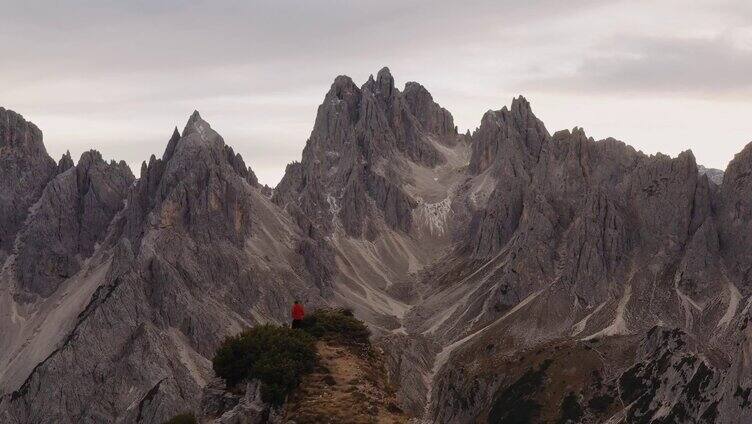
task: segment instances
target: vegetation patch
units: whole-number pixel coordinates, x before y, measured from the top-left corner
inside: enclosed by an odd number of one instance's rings
[[[264,401],[273,405],[282,405],[287,397],[300,383],[303,376],[312,372],[317,365],[316,340],[328,341],[348,347],[355,352],[371,353],[370,333],[366,325],[354,317],[351,311],[343,309],[320,309],[305,317],[299,330],[272,325],[257,326],[238,335],[225,339],[213,358],[213,367],[215,374],[223,379],[228,387],[233,387],[244,381],[258,379],[261,383],[262,397]]]
[[[579,396],[573,392],[570,392],[563,400],[561,407],[561,414],[558,423],[561,424],[576,424],[580,422],[583,415],[583,411],[579,401]]]
[[[687,385],[686,389],[687,399],[691,401],[696,400],[706,400],[704,394],[707,388],[712,381],[713,377],[713,371],[703,362],[701,362],[696,371],[693,377]]]
[[[488,421],[493,423],[504,424],[524,424],[537,422],[541,410],[541,406],[534,397],[542,386],[546,377],[546,372],[552,361],[547,360],[537,369],[530,369],[521,377],[511,385],[500,393],[493,405],[489,414]]]
[[[262,397],[264,401],[274,405],[281,405],[288,394],[298,386],[303,375],[312,372],[317,360],[313,338],[307,332],[271,325],[261,325],[253,328],[236,336],[227,338],[218,350],[213,360],[213,367],[215,374],[224,379],[229,388],[245,380],[258,379],[261,383]]]
[[[646,391],[648,387],[640,376],[640,374],[643,369],[643,364],[637,364],[622,375],[619,382],[621,395],[622,400],[626,403],[632,403]]]
[[[354,317],[352,311],[345,309],[320,309],[305,317],[302,322],[301,329],[317,339],[334,342],[346,346],[368,348],[370,347],[370,332],[363,322]]]
[[[598,414],[602,414],[608,411],[616,398],[612,395],[608,394],[604,394],[593,397],[588,403],[588,408]]]

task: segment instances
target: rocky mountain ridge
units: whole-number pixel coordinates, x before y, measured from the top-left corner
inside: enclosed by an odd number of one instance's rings
[[[486,112],[474,133],[459,134],[451,116],[419,83],[409,83],[400,91],[386,67],[359,88],[348,76],[337,77],[322,102],[300,162],[291,163],[271,198],[239,155],[195,111],[182,132],[175,129],[161,158],[151,157],[135,179],[124,163],[105,162],[97,152],[86,152],[75,165],[68,154],[56,164],[45,152],[40,131],[17,114],[0,108],[0,260],[0,340],[0,415],[4,422],[159,422],[200,402],[201,391],[212,378],[209,359],[223,337],[260,322],[286,322],[288,305],[297,297],[309,305],[348,306],[371,326],[375,343],[385,351],[388,371],[403,410],[427,422],[506,422],[505,405],[524,404],[529,422],[744,422],[752,417],[748,330],[752,257],[749,252],[752,145],[736,156],[722,176],[698,166],[691,151],[678,156],[646,155],[615,139],[595,141],[579,128],[550,134],[522,96],[508,107]]]
[[[715,184],[720,186],[723,183],[724,171],[717,169],[712,168],[708,168],[702,165],[698,165],[698,170],[701,175],[708,175],[709,180]]]

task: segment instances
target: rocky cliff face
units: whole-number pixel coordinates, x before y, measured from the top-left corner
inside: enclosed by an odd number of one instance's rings
[[[324,235],[331,234],[338,223],[347,235],[356,238],[374,239],[381,223],[394,230],[409,232],[412,225],[412,213],[419,203],[401,187],[411,176],[407,168],[412,165],[432,168],[447,160],[440,152],[440,144],[453,145],[458,139],[451,115],[435,103],[425,88],[416,83],[407,84],[404,93],[397,89],[388,68],[383,68],[374,80],[372,76],[360,89],[349,77],[341,76],[336,79],[319,110],[312,134],[304,149],[302,163],[290,165],[282,181],[275,192],[274,202],[284,207],[312,234],[316,229]]]
[[[35,125],[24,120],[22,116],[0,107],[0,261],[4,261],[13,249],[15,237],[27,217],[29,208],[39,197],[45,186],[56,173],[56,165],[48,155],[42,141],[42,133]]]
[[[718,169],[708,168],[702,165],[698,165],[698,170],[701,175],[707,175],[709,180],[718,186],[722,185],[724,176],[724,171]]]
[[[487,112],[473,134],[459,135],[451,117],[419,83],[408,83],[400,90],[386,67],[360,86],[344,75],[336,78],[321,104],[300,162],[291,163],[271,199],[246,164],[196,112],[181,133],[175,129],[162,157],[144,163],[136,181],[123,164],[105,163],[96,152],[85,153],[76,165],[67,155],[57,165],[45,154],[39,130],[10,111],[0,110],[0,194],[2,198],[0,241],[4,263],[0,277],[0,339],[0,416],[3,422],[157,422],[199,404],[202,389],[212,380],[209,359],[223,337],[260,322],[285,322],[289,303],[296,297],[309,305],[348,306],[370,325],[403,410],[428,422],[579,422],[746,422],[752,415],[748,330],[752,257],[747,250],[752,219],[752,148],[748,147],[732,161],[719,183],[717,175],[699,166],[691,151],[676,156],[646,155],[615,139],[593,140],[581,128],[550,133],[522,96],[503,109]]]
[[[30,266],[32,280],[22,280],[23,272],[3,272],[4,300],[14,312],[2,330],[12,343],[2,348],[10,364],[3,377],[2,422],[160,422],[188,405],[197,404],[202,387],[211,376],[209,358],[223,337],[260,322],[285,320],[288,304],[295,298],[305,299],[312,307],[322,303],[314,278],[297,250],[305,237],[259,190],[250,170],[196,112],[190,119],[182,136],[174,134],[162,159],[151,158],[143,167],[136,183],[121,165],[103,163],[97,154],[85,154],[80,162],[50,183],[35,208],[27,232],[31,241],[34,234],[47,234],[51,222],[85,219],[92,224],[83,231],[71,224],[59,239],[74,238],[68,246],[78,246],[60,261],[53,251],[22,243],[14,261],[26,264],[24,256],[43,251],[42,261],[73,263],[68,275],[54,275],[52,280],[37,272],[46,268]],[[65,318],[56,325],[66,331],[30,347],[28,334],[48,332],[48,321],[34,322],[29,311],[46,307],[53,301],[58,305],[48,314]],[[20,293],[36,289],[42,298],[27,306],[17,302]],[[45,353],[35,364],[21,360],[31,348]],[[61,201],[84,205],[85,215],[68,215],[78,210],[59,207]],[[94,226],[113,209],[117,210],[106,225]],[[61,309],[75,309],[75,314],[62,314]],[[92,247],[96,251],[85,259]]]
[[[135,179],[125,163],[106,163],[97,151],[89,151],[82,155],[75,167],[68,155],[61,162],[61,168],[68,168],[48,183],[34,207],[18,240],[18,253],[15,259],[16,276],[20,287],[19,299],[28,295],[49,296],[56,290],[60,283],[78,272],[83,262],[93,254],[97,243],[102,242],[111,221],[123,207],[126,194]]]

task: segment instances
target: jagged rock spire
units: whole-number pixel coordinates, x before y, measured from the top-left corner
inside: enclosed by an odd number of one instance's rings
[[[190,116],[183,131],[183,136],[187,136],[199,130],[199,128],[201,125],[206,123],[202,118],[200,114],[197,110],[195,110]]]
[[[179,130],[176,126],[171,137],[168,142],[166,149],[163,155],[163,160],[168,161],[172,156],[177,146],[177,144],[181,137]]]
[[[411,210],[418,203],[399,188],[400,183],[373,171],[383,160],[389,170],[379,171],[386,174],[397,169],[398,164],[407,161],[431,168],[446,161],[435,143],[454,144],[457,136],[451,114],[437,104],[425,88],[415,83],[409,83],[403,93],[398,90],[389,68],[384,67],[359,88],[346,76],[337,77],[318,110],[314,129],[303,153],[303,161],[298,165],[289,167],[275,194],[275,202],[288,204],[294,198],[300,211],[295,213],[302,228],[311,228],[312,222],[317,224],[322,233],[328,233],[333,218],[323,191],[336,193],[337,199],[349,206],[339,209],[339,219],[350,234],[360,237],[367,232],[368,220],[363,215],[374,216],[380,215],[394,228],[405,231],[411,225]],[[370,211],[370,197],[381,211]]]
[[[58,174],[66,171],[74,166],[74,163],[71,156],[70,151],[66,151],[66,152],[61,158],[58,163],[57,168],[57,172]]]
[[[487,111],[482,118],[480,127],[473,134],[473,151],[470,163],[470,169],[475,173],[481,173],[490,167],[504,168],[498,160],[506,162],[519,159],[526,169],[535,163],[543,145],[550,136],[545,126],[533,113],[529,103],[523,96],[513,99],[510,110],[505,106],[501,109],[496,111],[492,110]]]
[[[377,74],[377,82],[380,92],[383,97],[387,98],[391,97],[394,91],[395,86],[394,79],[388,67],[383,67]]]

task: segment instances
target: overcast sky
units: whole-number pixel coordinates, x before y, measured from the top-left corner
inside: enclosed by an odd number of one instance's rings
[[[162,152],[174,126],[181,128],[194,108],[245,158],[263,182],[273,185],[280,179],[286,163],[298,159],[312,127],[316,109],[337,74],[347,74],[360,84],[383,66],[389,66],[400,87],[407,81],[420,81],[441,105],[451,111],[461,130],[476,128],[485,110],[502,108],[517,94],[525,95],[550,132],[581,125],[594,138],[616,137],[648,153],[662,152],[672,155],[691,148],[701,164],[721,168],[752,139],[752,2],[745,0],[558,1],[490,0],[438,1],[416,0],[337,1],[61,0],[36,1],[0,0],[0,105],[19,112],[42,128],[49,153],[57,159],[69,148],[75,159],[86,149],[99,149],[106,158],[125,159],[137,173],[141,161]]]

